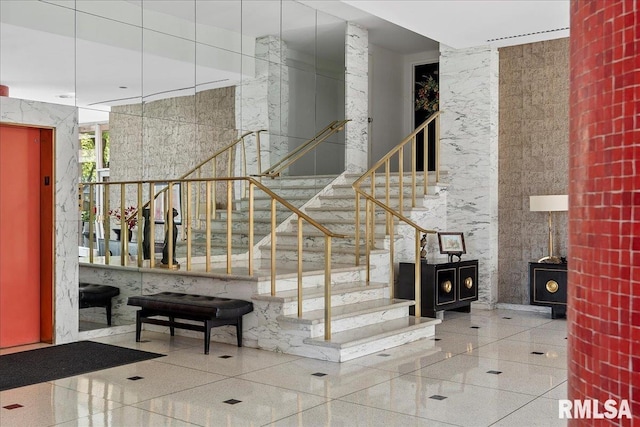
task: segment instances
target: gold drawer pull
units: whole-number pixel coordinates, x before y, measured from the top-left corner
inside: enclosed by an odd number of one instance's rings
[[[441,289],[446,293],[450,293],[452,289],[452,284],[450,280],[447,280],[441,283]]]
[[[554,293],[558,291],[559,287],[558,283],[557,282],[553,280],[548,280],[550,281],[547,281],[545,286],[547,291],[551,293]]]
[[[467,277],[466,279],[465,277],[465,282],[464,282],[467,289],[471,289],[473,286],[473,279],[471,277]]]

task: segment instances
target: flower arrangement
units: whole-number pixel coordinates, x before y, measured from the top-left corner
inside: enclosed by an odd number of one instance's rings
[[[426,79],[415,84],[420,88],[416,91],[415,109],[417,111],[424,110],[430,113],[436,113],[439,109],[439,85],[435,78],[431,76],[422,76],[427,78]]]
[[[137,215],[133,214],[138,211],[133,205],[124,209],[124,213],[123,214],[119,208],[109,210],[109,215],[115,219],[117,223],[121,225],[124,217],[125,221],[128,217],[127,224],[128,230],[132,230],[137,224],[137,219],[138,221]]]
[[[84,222],[88,222],[90,219],[90,213],[88,209],[85,209],[81,211],[81,220]],[[95,216],[97,211],[95,205],[93,209],[93,213]]]

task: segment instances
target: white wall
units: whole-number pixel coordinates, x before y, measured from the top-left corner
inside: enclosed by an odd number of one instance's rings
[[[370,86],[372,92],[370,98],[370,110],[373,121],[371,125],[369,166],[373,165],[392,148],[398,144],[407,133],[404,128],[405,99],[410,98],[405,94],[406,90],[403,81],[404,59],[402,55],[374,45],[369,45],[372,63],[370,68],[372,72]]]

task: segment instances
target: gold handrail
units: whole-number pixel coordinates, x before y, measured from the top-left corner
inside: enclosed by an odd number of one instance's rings
[[[134,192],[136,198],[140,199],[145,183],[151,191],[155,184],[167,184],[168,188],[179,185],[190,190],[186,197],[190,202],[182,213],[182,225],[187,228],[193,215],[191,207],[191,191],[200,191],[203,185],[206,189],[206,197],[209,204],[216,202],[211,197],[211,187],[221,182],[227,184],[227,198],[232,196],[230,189],[234,182],[246,182],[249,187],[249,224],[254,225],[254,191],[256,187],[270,197],[271,211],[271,294],[276,295],[276,273],[275,207],[278,202],[297,217],[298,229],[298,294],[299,316],[303,315],[301,309],[303,303],[302,286],[303,232],[302,225],[304,220],[323,234],[325,239],[325,268],[324,272],[325,286],[325,339],[329,340],[331,336],[331,252],[332,238],[347,238],[344,234],[334,233],[261,183],[256,179],[249,177],[226,177],[220,178],[161,180],[128,181],[81,184],[90,187],[89,211],[91,220],[97,219],[96,223],[103,221],[107,229],[109,225],[109,217],[94,218],[93,209],[97,207],[92,195],[97,193],[94,189],[100,189],[106,204],[102,208],[106,215],[111,187],[120,191],[120,210],[124,210],[128,190]],[[230,239],[233,227],[233,220],[230,201],[228,201],[226,228],[227,235],[226,256],[226,274],[232,274],[232,251]],[[162,265],[171,268],[175,265],[173,239],[174,215],[167,215],[167,253],[168,257]],[[155,268],[155,237],[152,229],[146,243],[150,251],[149,262],[145,265],[143,253],[137,252],[137,268]],[[211,221],[207,221],[206,227],[205,270],[211,273],[211,236],[212,228]],[[120,265],[126,267],[131,262],[126,232],[124,232],[120,244]],[[253,277],[253,255],[254,231],[252,225],[248,231],[249,235],[248,256],[249,275]],[[187,249],[186,270],[193,271],[191,248],[193,241],[191,233],[187,232],[186,245]],[[109,243],[108,230],[105,230],[104,243],[105,264],[109,264]],[[144,234],[140,225],[136,234],[138,242],[137,247],[144,252]],[[88,247],[93,248],[96,242],[94,234],[90,233]],[[92,264],[98,261],[91,250],[88,262]],[[167,212],[172,212],[172,200],[168,200]],[[152,228],[155,222],[151,214],[148,225]],[[210,220],[211,209],[207,206],[207,216]],[[155,199],[150,200],[152,208]]]
[[[386,233],[390,234],[390,297],[394,296],[394,252],[393,219],[396,218],[413,228],[415,233],[415,317],[421,317],[420,267],[421,263],[421,235],[436,234],[435,230],[426,229],[416,224],[403,214],[404,194],[403,182],[404,176],[404,150],[407,144],[411,144],[411,205],[415,208],[417,197],[416,187],[417,179],[417,143],[416,138],[421,132],[424,136],[423,163],[423,195],[428,194],[428,151],[429,139],[427,130],[430,123],[435,123],[436,139],[436,169],[435,174],[437,183],[439,179],[439,120],[440,112],[436,112],[426,120],[377,162],[352,184],[356,194],[355,205],[356,209],[355,228],[356,254],[356,265],[360,264],[360,196],[365,198],[365,233],[366,281],[370,282],[370,253],[375,241],[375,207],[381,208],[385,214]],[[398,158],[398,181],[399,189],[397,210],[390,207],[390,166],[391,160],[396,154]],[[375,193],[376,171],[384,165],[385,193],[385,202],[378,200]],[[365,192],[363,184],[366,179],[370,179],[370,193]]]
[[[337,120],[332,122],[319,132],[312,138],[299,146],[286,155],[284,158],[266,170],[260,173],[260,176],[262,176],[274,178],[280,175],[282,171],[290,166],[310,151],[316,148],[321,143],[334,134],[344,129],[345,124],[351,120],[346,118],[345,120]]]

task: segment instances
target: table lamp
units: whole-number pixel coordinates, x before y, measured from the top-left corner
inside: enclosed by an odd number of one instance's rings
[[[548,228],[549,236],[548,251],[549,255],[538,260],[539,263],[553,263],[557,264],[561,263],[561,259],[558,257],[553,255],[553,234],[552,213],[559,211],[568,211],[568,195],[541,195],[537,196],[530,196],[530,211],[544,211],[548,212]]]

